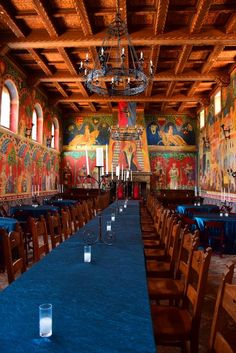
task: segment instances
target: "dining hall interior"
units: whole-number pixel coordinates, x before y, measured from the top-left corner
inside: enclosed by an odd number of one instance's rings
[[[0,319],[0,353],[61,353],[129,353],[236,353],[236,181],[236,4],[233,0],[0,0]]]

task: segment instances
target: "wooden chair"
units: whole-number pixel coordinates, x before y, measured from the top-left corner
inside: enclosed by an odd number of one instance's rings
[[[2,237],[3,241],[3,248],[6,268],[7,270],[8,280],[9,284],[15,280],[15,277],[18,272],[24,273],[26,270],[25,256],[24,249],[24,245],[23,236],[21,231],[12,231],[9,233],[4,229],[0,229],[0,237]]]
[[[173,300],[178,301],[183,297],[188,280],[188,278],[190,271],[190,266],[192,259],[193,253],[196,249],[199,243],[199,231],[195,231],[194,235],[190,232],[185,231],[183,235],[181,240],[180,249],[175,272],[174,278],[148,278],[148,287],[150,299],[158,301],[163,300],[168,300],[173,302]]]
[[[166,219],[166,225],[165,230],[163,233],[163,239],[161,243],[161,239],[158,241],[143,240],[144,246],[144,252],[146,260],[155,259],[163,259],[168,257],[168,251],[170,243],[170,238],[171,236],[174,223],[176,223],[176,218],[174,214],[169,214]]]
[[[5,205],[0,205],[0,217],[9,217],[7,212],[4,206]]]
[[[226,266],[222,280],[218,292],[214,312],[213,320],[212,324],[208,349],[207,353],[236,353],[236,341],[235,337],[236,327],[236,284],[233,285],[232,282],[234,270],[234,262],[229,262]],[[229,319],[231,323],[229,329]]]
[[[225,247],[225,242],[224,227],[224,223],[220,221],[206,221],[204,225],[203,237],[205,244],[210,246],[214,249],[212,250],[217,250],[219,249],[220,255],[222,255],[224,251]],[[218,244],[219,248],[217,247]]]
[[[72,224],[71,220],[70,213],[67,209],[62,209],[61,212],[61,217],[62,229],[62,233],[64,237],[65,240],[72,235]]]
[[[50,237],[52,248],[55,248],[57,245],[58,244],[62,243],[63,240],[62,235],[62,230],[60,216],[57,211],[53,214],[48,214],[47,217],[48,230],[49,230]]]
[[[154,334],[157,345],[174,346],[181,347],[182,352],[198,353],[199,330],[202,306],[207,280],[208,272],[212,251],[209,247],[205,252],[202,250],[198,250],[194,251],[190,268],[190,272],[181,307],[173,306],[161,306],[154,304],[152,306],[152,313]]]
[[[79,202],[76,206],[75,204],[76,210],[76,218],[79,228],[82,228],[85,224],[85,220],[83,216],[82,207],[82,206]]]
[[[40,219],[36,219],[32,217],[30,217],[28,221],[32,237],[33,247],[33,262],[35,262],[39,261],[42,255],[46,255],[49,251],[48,235],[46,222],[44,217],[40,215]]]
[[[178,255],[179,246],[180,234],[181,227],[181,223],[179,220],[179,222],[173,225],[173,228],[170,237],[168,251],[166,255],[167,255],[167,260],[165,261],[151,260],[147,260],[146,262],[146,266],[147,276],[150,277],[173,277],[174,275],[175,265]]]

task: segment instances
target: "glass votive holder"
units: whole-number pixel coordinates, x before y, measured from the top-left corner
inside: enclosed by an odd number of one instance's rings
[[[120,206],[119,209],[119,213],[122,213],[123,211],[123,206]]]
[[[89,263],[91,262],[91,245],[85,245],[84,248],[84,262]]]
[[[224,216],[223,215],[222,211],[221,213],[220,211],[220,217]]]
[[[226,211],[224,215],[226,216],[224,217],[226,217],[230,216],[229,215],[228,211],[227,213]]]
[[[197,204],[197,206],[200,206],[201,205],[199,201]]]
[[[125,201],[124,206],[124,208],[127,208],[127,203]]]
[[[111,221],[114,222],[115,220],[115,213],[111,213]]]
[[[106,227],[107,231],[111,231],[111,221],[107,221],[107,226]]]
[[[39,335],[42,337],[50,337],[52,334],[52,304],[46,303],[45,304],[41,304],[39,307]]]

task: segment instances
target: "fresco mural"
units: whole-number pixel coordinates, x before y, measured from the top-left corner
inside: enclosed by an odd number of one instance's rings
[[[196,154],[191,152],[187,153],[175,152],[165,152],[149,151],[150,159],[151,171],[155,177],[154,179],[156,184],[154,189],[192,189],[196,184]]]
[[[4,134],[0,132],[0,195],[17,194],[32,194],[32,191],[36,193],[43,191],[57,190],[59,178],[59,155],[54,151],[49,152],[44,148],[26,140],[24,141],[14,136]],[[42,175],[45,175],[47,182],[42,180]]]
[[[82,147],[86,145],[88,146],[97,145],[105,145],[109,143],[110,132],[110,128],[113,124],[112,116],[96,116],[94,117],[80,117],[73,119],[69,119],[64,123],[63,128],[64,133],[63,136],[63,140],[64,150],[74,150]]]
[[[62,159],[63,180],[65,187],[69,188],[72,187],[84,187],[88,185],[91,187],[97,187],[96,181],[98,177],[96,165],[96,151],[88,151],[89,169],[89,173],[92,178],[86,178],[88,173],[86,166],[86,161],[85,150],[83,151],[64,152]]]
[[[11,195],[19,194],[24,195],[31,195],[33,191],[37,193],[44,191],[49,191],[56,190],[59,182],[59,167],[60,159],[59,152],[52,149],[48,149],[39,143],[35,143],[30,139],[25,139],[25,128],[30,126],[31,122],[33,109],[35,104],[39,103],[42,108],[44,121],[43,128],[43,134],[44,138],[51,134],[52,117],[59,118],[60,112],[56,107],[50,107],[46,97],[36,90],[26,86],[25,81],[18,72],[6,58],[4,61],[0,60],[0,68],[2,75],[1,80],[11,80],[15,85],[18,93],[19,101],[19,121],[15,133],[9,132],[5,128],[0,128],[0,196],[6,198]],[[14,105],[13,109],[17,109],[17,105]],[[43,180],[42,175],[46,175]]]
[[[145,116],[146,124],[146,129],[148,145],[165,146],[181,146],[196,145],[196,124],[195,120],[183,115],[169,116],[171,115],[161,116],[150,116]]]
[[[223,191],[227,194],[228,201],[233,197],[236,192],[236,178],[228,171],[236,171],[236,89],[236,70],[231,75],[230,85],[222,88],[222,109],[220,113],[214,116],[214,101],[212,96],[210,104],[205,110],[206,116],[206,123],[201,132],[199,144],[199,156],[200,178],[201,189],[209,192],[216,191],[218,192],[218,198],[222,198]],[[224,124],[225,129],[230,129],[230,138],[225,139],[221,125]],[[209,146],[205,146],[202,139],[203,137],[207,137],[210,142]]]

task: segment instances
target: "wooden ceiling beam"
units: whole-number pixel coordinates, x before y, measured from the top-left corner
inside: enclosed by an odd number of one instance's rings
[[[3,5],[4,4],[0,4],[0,20],[2,20],[11,30],[15,35],[18,38],[25,38],[25,34],[21,29],[15,20],[13,16]]]
[[[148,30],[139,31],[132,33],[131,40],[134,46],[149,46],[156,45],[169,46],[192,45],[196,46],[215,45],[236,46],[236,40],[234,32],[227,34],[218,29],[211,29],[202,33],[188,33],[183,29],[157,35],[156,36]],[[46,49],[58,47],[75,47],[79,48],[100,46],[104,37],[104,32],[101,32],[95,35],[87,36],[86,37],[78,31],[68,31],[64,33],[57,38],[53,39],[47,36],[47,32],[39,30],[34,30],[25,38],[18,38],[17,40],[11,35],[4,35],[4,38],[0,38],[0,46],[2,41],[7,42],[10,48],[15,49],[42,48]],[[128,45],[127,40],[121,38],[121,45]],[[111,44],[115,44],[115,40]]]
[[[165,0],[159,1],[161,0],[157,0],[155,1],[156,9],[156,16],[154,22],[154,35],[156,35],[164,33],[165,23],[166,25],[166,19],[168,11],[169,5],[169,0]]]
[[[172,71],[164,71],[166,72],[161,72],[153,76],[153,81],[161,82],[170,81],[180,81],[184,82],[199,81],[211,81],[218,82],[223,81],[223,77],[228,74],[224,73],[226,72],[217,71],[209,73],[199,73],[195,71],[191,71],[183,73],[176,74]],[[78,82],[76,81],[83,82],[84,78],[80,76],[68,74],[67,72],[61,73],[58,72],[51,76],[50,78],[45,76],[38,79],[41,82]]]
[[[227,34],[231,33],[235,33],[236,31],[236,14],[235,13],[231,14],[231,15],[226,25],[226,26],[225,30]]]
[[[71,103],[70,106],[71,104],[72,109],[76,112],[80,112],[80,110],[75,103]]]
[[[85,99],[88,98],[89,98],[88,92],[87,91],[84,86],[82,82],[77,82],[79,88],[82,94]],[[89,106],[92,112],[96,112],[97,111],[96,107],[93,103],[92,101],[88,101]]]
[[[65,63],[68,68],[69,72],[73,75],[78,75],[75,65],[73,64],[66,50],[66,49],[60,47],[58,48],[57,49],[63,59]]]
[[[58,82],[54,82],[54,85],[57,89],[62,95],[64,98],[68,98],[68,94],[67,93],[63,88]]]
[[[200,96],[188,97],[184,95],[176,95],[171,97],[167,97],[164,95],[155,95],[151,97],[147,97],[143,95],[135,96],[131,96],[111,97],[107,97],[99,96],[95,94],[87,98],[77,94],[74,94],[67,98],[61,98],[56,101],[59,102],[82,102],[80,103],[87,102],[99,102],[97,103],[105,102],[109,99],[110,102],[118,102],[122,100],[126,101],[145,102],[160,102],[167,101],[165,102],[174,101],[179,102],[183,101],[192,102],[201,102],[204,97]]]
[[[72,2],[74,6],[80,22],[84,35],[85,36],[93,35],[92,27],[91,26],[86,8],[84,0],[72,0]]]
[[[210,8],[213,2],[213,0],[198,0],[196,13],[192,18],[189,30],[190,33],[199,33],[201,30],[203,24],[208,14]]]
[[[224,49],[224,45],[216,45],[208,57],[206,62],[203,66],[201,70],[201,73],[204,74],[208,72],[210,70],[214,63],[217,59],[217,57],[221,54]]]
[[[32,0],[33,5],[35,10],[38,14],[40,18],[44,25],[44,26],[51,38],[56,38],[58,37],[58,33],[56,29],[43,4],[41,0]]]
[[[52,76],[53,73],[49,68],[39,53],[37,53],[37,51],[33,49],[28,49],[28,51],[36,62],[37,62],[38,66],[42,69],[47,76]]]
[[[155,2],[156,12],[156,16],[154,20],[154,35],[160,34],[164,32],[165,24],[169,6],[169,0],[165,0],[161,1],[157,0]],[[152,59],[154,70],[154,75],[157,70],[158,63],[160,51],[160,45],[155,45],[157,46],[152,46],[150,58],[151,61]],[[146,96],[150,96],[152,92],[153,86],[153,81],[154,83],[153,79],[149,84],[148,87],[145,92]],[[147,102],[145,105],[145,109],[148,109],[148,105]]]

